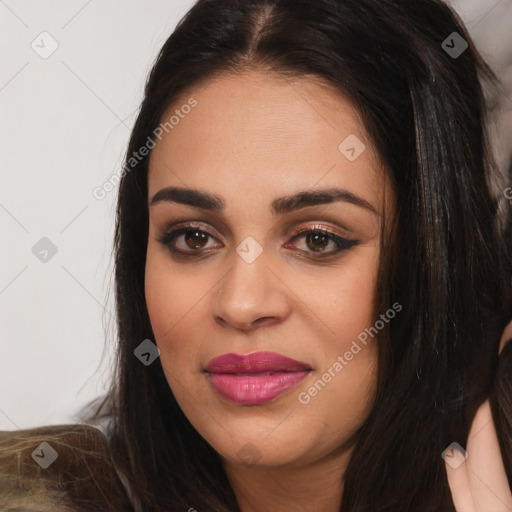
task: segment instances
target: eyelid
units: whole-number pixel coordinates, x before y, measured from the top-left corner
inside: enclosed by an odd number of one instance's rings
[[[218,231],[209,224],[201,221],[179,221],[177,222],[172,222],[166,225],[162,231],[162,235],[168,233],[171,231],[176,231],[182,229],[195,229],[206,232],[210,236],[218,239],[223,237]]]
[[[293,229],[289,236],[296,237],[302,233],[306,233],[310,231],[318,231],[327,232],[331,234],[348,240],[352,240],[349,230],[344,229],[339,232],[335,229],[330,226],[323,225],[317,222],[316,223],[305,225],[298,228]]]

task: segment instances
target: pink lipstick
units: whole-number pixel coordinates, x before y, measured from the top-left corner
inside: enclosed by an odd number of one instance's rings
[[[270,401],[294,388],[305,379],[311,370],[310,365],[289,358],[273,352],[255,352],[247,355],[231,353],[222,355],[211,360],[205,368],[210,377],[210,382],[215,391],[226,400],[243,405],[259,405]]]

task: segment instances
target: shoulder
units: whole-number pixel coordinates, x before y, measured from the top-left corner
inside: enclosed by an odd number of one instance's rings
[[[86,510],[109,511],[133,511],[124,488],[110,458],[107,437],[98,429],[89,425],[72,424],[70,425],[47,426],[17,431],[0,431],[0,502],[8,504],[6,510],[16,510],[44,512],[59,509],[68,512]]]

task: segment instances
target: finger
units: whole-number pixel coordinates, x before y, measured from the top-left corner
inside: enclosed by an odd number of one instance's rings
[[[449,486],[456,512],[477,512],[474,507],[471,491],[469,477],[467,471],[467,465],[462,452],[463,448],[456,443],[452,443],[443,453]]]
[[[507,342],[511,340],[512,338],[512,320],[506,327],[500,341],[499,353],[500,355],[502,351]]]
[[[509,487],[491,411],[489,402],[487,399],[478,409],[470,429],[467,446],[467,457],[466,469],[472,496],[476,512],[492,510],[494,512],[509,512],[512,507],[512,494]]]

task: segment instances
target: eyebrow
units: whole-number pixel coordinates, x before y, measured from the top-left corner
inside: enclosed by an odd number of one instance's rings
[[[300,191],[291,195],[274,199],[271,204],[271,210],[274,215],[283,215],[305,207],[331,203],[339,201],[349,203],[363,208],[380,217],[379,212],[368,202],[362,198],[345,189],[333,188],[325,188],[327,189],[308,190]],[[186,188],[170,186],[160,190],[150,199],[150,206],[163,202],[172,202],[199,208],[220,213],[225,210],[225,203],[223,199],[216,195],[207,192],[192,188]]]

